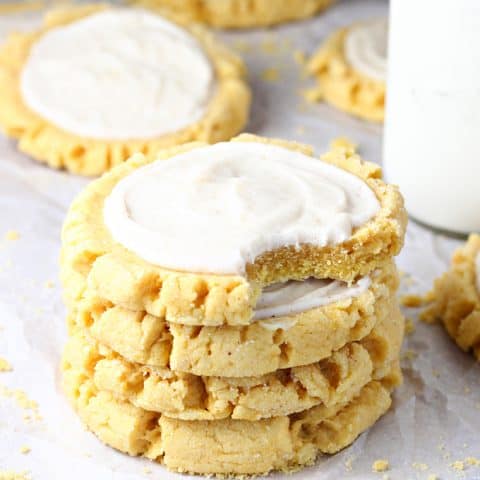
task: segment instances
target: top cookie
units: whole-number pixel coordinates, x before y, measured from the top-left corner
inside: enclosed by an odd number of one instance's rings
[[[12,34],[0,50],[0,125],[7,134],[19,140],[19,149],[50,166],[86,175],[96,175],[125,160],[137,151],[153,158],[158,150],[196,140],[212,142],[228,139],[239,132],[247,121],[250,103],[250,91],[245,79],[245,68],[241,60],[224,47],[200,26],[183,24],[141,9],[109,8],[103,5],[68,6],[45,16],[44,26],[34,33]]]
[[[335,0],[208,0],[134,0],[133,3],[149,8],[165,10],[190,21],[206,23],[217,27],[232,28],[245,28],[263,26],[268,26],[285,22],[309,17],[331,5]]]
[[[398,189],[382,182],[380,168],[346,151],[336,150],[324,156],[321,161],[314,158],[310,147],[243,134],[232,142],[208,147],[198,143],[160,152],[159,159],[172,159],[147,166],[150,161],[139,155],[91,184],[73,203],[64,226],[62,260],[67,301],[71,305],[89,290],[112,303],[134,310],[145,310],[170,322],[212,325],[244,325],[251,321],[254,307],[263,287],[292,279],[301,280],[311,277],[351,282],[369,274],[400,251],[405,231],[406,215]]]

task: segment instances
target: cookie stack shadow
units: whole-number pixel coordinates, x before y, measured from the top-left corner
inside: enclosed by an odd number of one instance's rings
[[[205,474],[260,474],[275,470],[293,470],[313,463],[319,455],[335,453],[352,443],[358,435],[373,425],[390,408],[393,389],[401,383],[399,357],[405,324],[396,297],[399,280],[393,257],[401,247],[405,224],[403,204],[397,205],[397,231],[378,248],[388,233],[385,228],[368,227],[377,237],[370,236],[362,245],[358,240],[358,273],[344,270],[345,281],[369,277],[369,286],[356,296],[279,317],[253,320],[255,301],[261,293],[261,277],[267,269],[247,270],[256,281],[233,277],[189,274],[165,270],[149,265],[110,241],[99,243],[104,233],[94,218],[104,197],[121,175],[115,173],[96,181],[73,205],[63,232],[62,274],[68,308],[69,339],[63,357],[64,386],[68,396],[83,421],[104,443],[131,455],[142,455],[175,471]],[[85,225],[88,221],[98,234],[94,240]],[[340,250],[334,248],[326,253],[335,261]],[[309,262],[302,262],[303,277]]]

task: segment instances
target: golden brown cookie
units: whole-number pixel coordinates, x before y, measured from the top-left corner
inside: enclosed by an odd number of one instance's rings
[[[323,99],[339,109],[368,120],[379,122],[383,122],[385,103],[385,82],[369,78],[351,66],[345,57],[344,48],[345,38],[350,28],[342,28],[330,36],[325,42],[313,55],[310,59],[307,66],[308,72],[318,80],[319,84],[317,89],[313,90],[312,97]]]
[[[260,375],[284,368],[313,363],[329,356],[331,352],[340,348],[347,343],[361,339],[370,332],[375,323],[387,317],[391,311],[398,282],[398,277],[395,266],[391,261],[373,277],[370,288],[358,297],[334,303],[303,312],[269,320],[258,321],[243,327],[231,326],[213,327],[191,326],[169,323],[162,318],[155,317],[145,312],[137,312],[109,304],[97,298],[87,298],[77,306],[77,311],[72,317],[72,328],[80,328],[97,341],[122,355],[128,360],[160,368],[168,366],[172,369],[197,375],[235,377]]]
[[[391,403],[391,391],[401,380],[401,373],[397,363],[385,381],[370,381],[350,403],[336,405],[331,407],[319,406],[294,415],[254,421],[228,419],[209,421],[189,421],[174,419],[136,407],[128,402],[120,400],[110,393],[98,390],[90,377],[73,374],[71,370],[64,373],[64,383],[66,392],[85,425],[105,443],[130,455],[141,455],[163,464],[173,471],[206,474],[229,474],[233,475],[262,474],[274,470],[293,470],[313,463],[320,453],[332,454],[344,448],[354,441],[357,436],[370,427],[387,411]]]
[[[422,315],[424,319],[431,321],[440,320],[448,333],[461,349],[465,351],[472,351],[480,361],[480,300],[477,267],[477,257],[480,251],[480,236],[476,234],[471,234],[466,244],[457,250],[453,256],[450,269],[439,278],[435,282],[432,294],[433,299],[432,303]]]
[[[136,156],[89,185],[72,204],[62,232],[62,276],[67,304],[72,308],[83,297],[93,295],[130,310],[146,311],[152,315],[165,318],[169,322],[193,325],[247,325],[251,321],[253,308],[263,286],[290,279],[300,280],[310,277],[339,279],[349,282],[382,266],[401,250],[407,220],[402,198],[395,186],[385,184],[381,179],[381,169],[374,164],[363,162],[360,157],[345,150],[336,149],[322,157],[323,161],[350,172],[365,181],[379,199],[380,210],[370,221],[354,230],[352,236],[342,243],[321,248],[305,244],[268,251],[258,256],[254,263],[246,265],[246,276],[202,274],[169,270],[146,262],[113,240],[103,221],[103,202],[118,181],[150,161],[142,156]],[[249,135],[243,135],[233,140],[241,142],[265,142],[313,155],[310,147],[282,141],[265,139]],[[200,147],[201,142],[159,152],[158,159],[166,159],[178,153]]]
[[[362,341],[350,343],[324,360],[314,364],[281,370],[262,376],[246,376],[242,378],[204,377],[181,373],[165,368],[161,369],[130,363],[117,354],[108,349],[88,340],[80,333],[73,335],[67,344],[64,354],[63,369],[74,375],[90,377],[98,390],[111,392],[118,398],[126,400],[143,409],[158,412],[170,417],[186,420],[213,420],[231,418],[253,421],[278,416],[289,415],[322,404],[329,407],[337,403],[347,403],[357,395],[363,386],[372,380],[377,380],[386,376],[394,363],[398,361],[404,327],[403,317],[397,307]]]
[[[217,27],[232,28],[244,28],[262,26],[267,26],[310,17],[331,5],[335,0],[203,0],[132,0],[134,4],[148,8],[164,10],[193,22],[203,22]]]
[[[105,140],[82,137],[62,129],[61,125],[55,125],[36,113],[25,103],[20,90],[20,81],[23,68],[28,58],[30,50],[37,40],[51,30],[71,23],[104,10],[106,5],[70,6],[52,11],[45,18],[43,27],[33,33],[19,33],[11,35],[0,50],[0,127],[10,136],[18,140],[18,148],[38,160],[56,168],[64,168],[72,172],[87,175],[97,175],[123,162],[136,152],[141,152],[150,158],[154,158],[158,150],[197,140],[211,143],[230,138],[241,130],[247,121],[250,103],[250,91],[245,79],[245,68],[241,60],[198,25],[183,25],[199,42],[207,54],[214,68],[217,86],[203,119],[180,131],[154,138],[138,139]]]

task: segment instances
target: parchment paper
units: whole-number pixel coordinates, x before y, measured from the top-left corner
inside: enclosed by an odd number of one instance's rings
[[[104,446],[91,434],[86,432],[61,393],[58,368],[60,352],[65,339],[64,312],[58,280],[58,259],[61,225],[70,202],[86,183],[85,179],[51,170],[16,152],[15,143],[0,136],[0,333],[0,356],[12,363],[13,371],[0,373],[0,470],[29,471],[34,479],[102,479],[129,480],[147,478],[167,479],[184,478],[148,461],[129,457]],[[480,368],[470,356],[459,351],[440,327],[418,324],[414,312],[408,311],[416,326],[416,331],[405,340],[403,363],[406,384],[396,392],[393,409],[349,448],[334,456],[321,458],[316,466],[289,477],[296,480],[382,478],[384,474],[372,473],[372,463],[380,458],[390,461],[389,479],[426,479],[434,473],[441,479],[480,479],[480,467],[466,465],[462,473],[450,465],[471,456],[480,458]],[[302,79],[292,53],[297,48],[309,54],[334,29],[358,19],[387,14],[387,3],[379,0],[341,1],[325,14],[314,19],[268,30],[220,33],[220,37],[240,51],[248,65],[254,92],[253,114],[248,130],[262,135],[282,137],[313,144],[319,153],[324,151],[332,138],[342,135],[357,141],[364,157],[379,163],[381,156],[381,127],[362,122],[327,106],[304,104],[297,90],[309,86],[309,80]],[[405,248],[398,260],[400,268],[407,273],[402,289],[417,293],[428,291],[434,278],[447,267],[450,254],[458,242],[432,233],[410,222]],[[39,12],[0,17],[0,37],[14,29],[31,27],[38,21]],[[35,411],[21,408],[13,392],[20,388],[37,403],[42,420],[23,418],[25,414],[35,417]],[[262,72],[268,68],[276,68],[280,78],[275,82],[262,81]],[[8,230],[17,230],[21,236],[16,242],[3,239]],[[28,454],[19,453],[23,445],[32,449]],[[276,480],[287,476],[274,475]]]

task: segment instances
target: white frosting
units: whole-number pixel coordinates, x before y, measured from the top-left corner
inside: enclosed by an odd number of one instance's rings
[[[256,305],[254,319],[258,320],[281,316],[285,316],[305,311],[339,301],[356,297],[368,289],[370,285],[370,277],[364,277],[351,286],[346,283],[338,280],[309,278],[304,281],[291,281],[271,285],[263,289],[261,296]]]
[[[362,74],[375,80],[384,81],[386,76],[388,26],[387,19],[364,22],[353,27],[349,30],[346,36],[344,46],[344,53],[349,64],[356,70]]]
[[[479,252],[476,257],[475,263],[476,269],[476,284],[478,292],[480,292],[480,252]]]
[[[104,208],[104,222],[115,240],[148,262],[168,268],[197,272],[243,274],[247,263],[253,262],[263,252],[290,245],[311,244],[318,246],[337,244],[348,239],[354,228],[363,225],[379,211],[379,202],[367,184],[353,174],[309,156],[277,146],[252,142],[227,142],[194,149],[165,160],[160,160],[139,169],[120,181],[106,200]]]
[[[112,9],[46,32],[33,46],[21,76],[21,92],[24,100],[31,109],[63,130],[82,136],[101,139],[149,138],[178,131],[202,118],[213,92],[215,81],[212,66],[196,39],[185,30],[157,15],[138,9]]]

